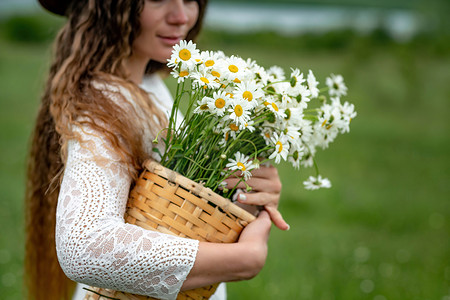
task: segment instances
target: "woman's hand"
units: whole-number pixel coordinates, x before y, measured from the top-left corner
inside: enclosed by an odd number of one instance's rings
[[[248,272],[245,279],[251,279],[259,273],[265,264],[267,256],[268,250],[267,244],[268,242],[271,224],[270,217],[266,211],[262,211],[254,221],[247,225],[241,233],[237,244],[247,251],[242,251],[242,253],[248,253],[251,255],[244,260],[250,265],[247,268]]]
[[[266,211],[268,212],[273,223],[282,230],[287,230],[291,227],[286,223],[278,209],[282,185],[276,168],[272,166],[263,166],[262,164],[260,168],[252,171],[252,177],[244,183],[245,182],[240,182],[236,187],[246,191],[247,184],[251,188],[251,192],[244,192],[239,194],[237,199],[240,203],[248,205],[263,206]],[[232,176],[225,180],[228,188],[232,188],[239,182],[241,178]]]
[[[262,211],[256,219],[245,227],[236,243],[218,243],[200,242],[199,247],[194,265],[182,286],[183,291],[205,286],[215,283],[220,282],[248,280],[256,276],[261,270],[265,264],[267,256],[268,250],[267,244],[271,226],[270,218],[267,212]]]

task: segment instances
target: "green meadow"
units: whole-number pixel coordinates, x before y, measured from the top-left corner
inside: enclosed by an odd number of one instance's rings
[[[439,34],[424,35],[404,43],[396,43],[381,30],[370,35],[360,36],[350,31],[328,33],[320,36],[310,35],[284,37],[271,33],[239,34],[205,31],[197,44],[203,50],[223,50],[227,55],[235,54],[246,58],[251,57],[264,67],[281,66],[288,72],[290,67],[297,67],[306,72],[311,68],[322,83],[330,73],[343,75],[349,90],[346,100],[355,104],[358,115],[352,122],[350,133],[342,135],[324,151],[318,151],[317,161],[321,174],[332,181],[332,189],[306,192],[301,183],[310,175],[314,175],[314,169],[293,170],[288,164],[279,167],[283,188],[280,210],[292,228],[286,232],[272,228],[267,264],[259,275],[251,281],[228,284],[229,299],[343,299],[397,300],[411,299],[450,300],[450,121],[450,37]],[[23,299],[24,208],[25,162],[31,133],[48,67],[52,40],[60,19],[44,19],[39,16],[1,24],[0,37],[0,204],[0,299]],[[33,24],[27,31],[17,24]],[[168,86],[174,87],[174,81],[168,79]]]

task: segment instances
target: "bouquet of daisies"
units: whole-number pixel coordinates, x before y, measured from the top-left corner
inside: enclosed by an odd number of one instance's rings
[[[234,173],[244,182],[251,177],[251,171],[264,163],[288,161],[295,168],[315,166],[317,176],[311,176],[304,184],[307,189],[314,189],[331,186],[329,180],[320,176],[315,161],[316,149],[328,147],[338,134],[348,132],[351,120],[356,116],[353,104],[341,103],[341,97],[346,95],[347,89],[341,75],[331,75],[326,80],[326,86],[319,88],[319,83],[311,70],[306,75],[294,67],[288,76],[277,66],[266,69],[250,59],[245,60],[234,55],[230,57],[219,51],[199,51],[193,42],[181,41],[174,49],[168,65],[172,70],[171,74],[178,80],[177,89],[168,127],[164,129],[161,140],[166,144],[163,154],[155,146],[154,150],[161,155],[161,164],[215,191],[220,190],[227,198],[235,191],[221,188],[222,181]],[[179,119],[180,103],[185,102],[184,118]],[[159,134],[153,142],[159,143]]]

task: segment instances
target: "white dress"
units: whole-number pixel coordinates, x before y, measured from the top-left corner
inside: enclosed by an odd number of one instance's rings
[[[79,282],[73,300],[81,300],[87,292],[81,288],[88,286],[97,286],[165,299],[175,299],[185,279],[194,264],[198,248],[198,241],[182,238],[147,230],[124,222],[124,216],[131,180],[124,164],[116,153],[112,151],[100,133],[87,128],[73,128],[81,135],[83,142],[72,140],[68,141],[67,160],[58,200],[55,237],[58,259],[63,270],[70,279]],[[153,98],[157,97],[157,103],[162,109],[170,112],[173,100],[166,86],[157,74],[145,78],[142,87],[153,94]],[[226,300],[226,289],[222,283],[211,299],[218,300]],[[152,141],[151,132],[146,132],[144,140]],[[151,154],[150,142],[147,151]]]

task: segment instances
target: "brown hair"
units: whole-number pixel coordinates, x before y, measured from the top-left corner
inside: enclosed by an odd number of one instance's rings
[[[26,229],[25,266],[25,282],[28,290],[27,299],[50,300],[70,299],[75,284],[65,276],[57,260],[55,243],[56,207],[59,191],[59,179],[64,167],[65,145],[70,138],[77,138],[70,130],[71,125],[79,125],[88,126],[103,133],[106,139],[129,166],[130,174],[135,177],[147,155],[144,151],[141,130],[134,118],[124,118],[124,110],[93,86],[93,82],[119,85],[129,90],[139,104],[150,114],[156,115],[160,124],[166,122],[162,113],[157,110],[149,99],[147,94],[136,85],[128,81],[124,63],[131,53],[131,45],[140,31],[139,17],[145,0],[79,0],[71,2],[66,12],[68,20],[57,36],[54,48],[55,56],[51,66],[38,114],[32,139],[28,163],[27,187],[25,205]],[[187,39],[194,39],[200,30],[207,0],[199,0],[199,19],[188,35]],[[147,67],[148,74],[163,69],[166,65],[151,61]],[[119,92],[117,96],[127,101]],[[155,122],[152,118],[148,118],[149,122]],[[148,126],[153,129],[159,126]]]

